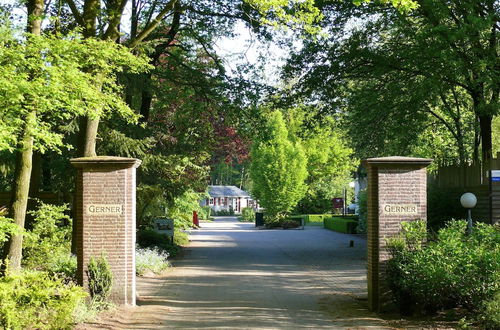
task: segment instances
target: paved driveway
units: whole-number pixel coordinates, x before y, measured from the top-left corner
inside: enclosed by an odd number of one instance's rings
[[[183,258],[175,263],[174,269],[162,278],[138,278],[138,307],[118,310],[110,320],[100,323],[99,328],[154,329],[159,328],[188,329],[211,328],[224,329],[249,328],[253,329],[348,328],[381,328],[385,322],[366,310],[366,243],[363,239],[311,226],[301,230],[256,230],[253,224],[237,222],[233,217],[220,217],[213,222],[201,224],[201,229],[192,232],[190,244]],[[349,247],[349,240],[354,240],[354,247]]]

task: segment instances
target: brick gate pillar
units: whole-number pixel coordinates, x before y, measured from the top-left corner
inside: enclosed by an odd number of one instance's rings
[[[420,219],[425,220],[427,213],[427,180],[426,167],[431,163],[431,159],[403,157],[368,158],[363,162],[368,171],[368,187],[367,195],[368,203],[367,226],[368,302],[370,310],[379,312],[384,309],[385,303],[391,301],[385,282],[385,262],[390,258],[386,245],[386,239],[394,235],[400,231],[402,221],[408,221]]]
[[[87,267],[91,256],[96,257],[103,255],[107,258],[113,275],[112,289],[110,298],[114,303],[135,305],[135,240],[136,218],[136,169],[142,161],[135,159],[117,157],[97,156],[71,159],[72,165],[78,169],[76,184],[76,247],[78,264],[77,277],[79,284],[88,289]]]

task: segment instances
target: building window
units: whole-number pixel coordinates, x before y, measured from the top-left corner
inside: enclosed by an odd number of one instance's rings
[[[214,205],[214,199],[212,198],[210,198],[209,205]]]

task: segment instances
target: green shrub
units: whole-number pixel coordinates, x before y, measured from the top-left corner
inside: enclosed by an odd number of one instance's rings
[[[301,223],[302,222],[292,219],[287,219],[283,221],[281,225],[283,228],[284,229],[289,229],[296,228],[300,227]]]
[[[492,299],[485,302],[483,311],[480,316],[479,319],[485,328],[490,329],[500,329],[500,292],[497,292]]]
[[[75,255],[67,254],[59,254],[58,258],[54,258],[52,263],[47,268],[49,273],[56,276],[62,278],[66,282],[72,282],[76,283],[77,259]]]
[[[211,214],[212,211],[210,206],[203,206],[199,212],[199,219],[202,220],[210,220]]]
[[[61,279],[57,279],[45,272],[35,271],[25,271],[18,274],[9,274],[0,278],[0,326],[5,329],[66,329],[70,327],[73,322],[73,314],[77,305],[81,304],[86,294],[81,287],[71,284],[64,284]]]
[[[233,208],[230,208],[227,210],[224,209],[217,211],[214,212],[216,216],[233,216],[235,214]]]
[[[254,222],[255,220],[255,212],[253,208],[249,207],[244,207],[246,208],[243,208],[241,213],[241,217],[239,217],[240,221],[249,222]]]
[[[72,226],[70,217],[65,214],[68,210],[68,205],[52,205],[39,202],[37,210],[29,213],[34,217],[33,222],[32,229],[26,232],[23,242],[23,265],[28,268],[38,270],[50,271],[63,260],[70,258]]]
[[[169,262],[167,260],[169,254],[155,247],[151,248],[144,248],[136,247],[136,271],[137,275],[144,275],[148,270],[156,274],[159,274],[170,266]]]
[[[352,234],[356,233],[356,228],[358,223],[355,219],[354,217],[328,217],[330,218],[325,218],[323,224],[324,224],[324,228],[343,233]]]
[[[284,221],[288,218],[286,214],[269,214],[265,213],[264,216],[264,221],[266,228],[274,228],[281,227],[283,222]]]
[[[164,234],[161,234],[153,230],[149,229],[147,230],[139,230],[137,233],[137,245],[142,248],[151,248],[155,247],[166,252],[171,256],[175,255],[180,251],[179,247],[175,243],[175,238],[178,233],[177,231],[174,231],[174,245],[171,241],[171,238]]]
[[[366,234],[367,230],[367,213],[368,209],[367,202],[367,190],[363,190],[358,193],[358,219],[359,217],[358,223],[356,228],[356,232],[359,234]]]
[[[321,214],[307,214],[305,220],[306,218],[306,223],[313,223],[317,222],[318,223],[322,223],[324,218],[325,218],[325,215]],[[331,215],[326,215],[329,216]]]
[[[99,258],[90,257],[87,274],[88,275],[89,289],[90,295],[93,301],[102,302],[106,302],[111,292],[112,284],[112,275],[109,264],[107,260],[104,256],[97,257]]]
[[[500,289],[500,228],[478,222],[471,236],[466,235],[466,221],[452,221],[439,231],[435,240],[424,244],[426,234],[424,222],[417,221],[403,224],[403,229],[400,235],[388,240],[388,246],[392,257],[387,264],[388,283],[396,302],[403,307],[402,312],[410,312],[415,309],[430,312],[434,312],[440,309],[462,306],[473,312],[480,312],[485,302],[491,300]]]
[[[22,232],[22,231],[17,225],[13,223],[13,220],[4,216],[6,211],[0,210],[0,248],[2,247],[4,242],[6,242],[9,236],[13,234],[18,234]]]

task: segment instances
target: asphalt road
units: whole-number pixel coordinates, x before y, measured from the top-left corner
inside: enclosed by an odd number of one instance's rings
[[[190,244],[182,258],[175,262],[175,267],[163,277],[138,278],[138,307],[118,309],[108,320],[103,320],[95,327],[114,329],[279,329],[324,329],[347,328],[353,329],[384,328],[385,322],[366,310],[366,240],[350,235],[341,234],[310,225],[303,230],[257,230],[252,223],[241,223],[230,217],[223,217],[209,223],[201,223],[201,229],[193,231]],[[350,240],[354,241],[354,247],[349,247]]]

